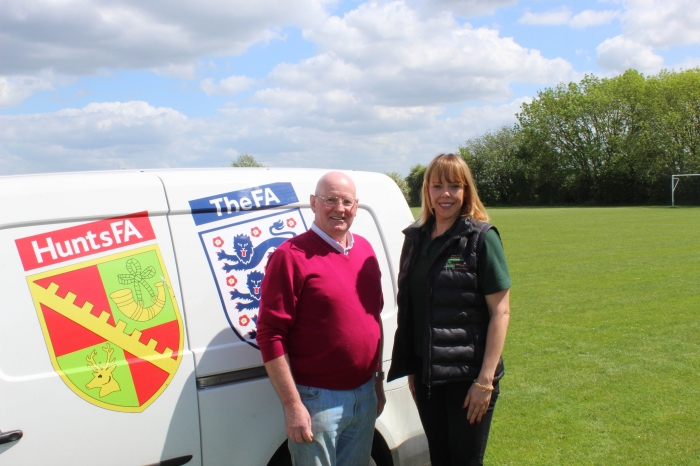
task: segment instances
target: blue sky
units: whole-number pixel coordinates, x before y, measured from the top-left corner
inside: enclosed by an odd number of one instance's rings
[[[695,0],[601,0],[597,1],[511,0],[409,0],[380,2],[312,0],[203,0],[197,3],[179,0],[139,2],[132,0],[0,0],[0,165],[0,175],[98,169],[223,166],[244,152],[272,167],[317,167],[407,172],[414,163],[425,163],[439,152],[454,151],[467,139],[515,122],[515,113],[541,89],[580,79],[587,73],[610,78],[631,67],[652,75],[663,69],[685,69],[700,66],[700,14]]]

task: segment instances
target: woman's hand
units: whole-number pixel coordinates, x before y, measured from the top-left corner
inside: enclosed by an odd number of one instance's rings
[[[496,293],[485,296],[490,315],[490,319],[487,334],[485,353],[481,371],[476,382],[486,387],[492,387],[493,378],[503,348],[508,325],[510,312],[509,299],[509,288]],[[463,409],[467,408],[467,420],[472,424],[480,422],[483,416],[487,411],[490,402],[492,391],[472,384],[463,405]]]
[[[475,422],[479,423],[484,415],[487,411],[490,403],[491,395],[491,391],[477,386],[476,384],[472,384],[462,407],[462,409],[467,408],[467,419],[472,426]],[[483,384],[483,385],[490,386],[490,385]]]
[[[415,375],[412,374],[407,376],[408,382],[408,386],[415,403],[417,404],[416,400],[415,389]]]

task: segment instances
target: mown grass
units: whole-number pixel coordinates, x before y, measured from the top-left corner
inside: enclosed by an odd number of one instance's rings
[[[511,273],[511,320],[504,356],[506,368],[485,460],[488,465],[645,465],[700,464],[700,208],[634,207],[630,208],[517,208],[489,209],[493,222],[500,230]]]

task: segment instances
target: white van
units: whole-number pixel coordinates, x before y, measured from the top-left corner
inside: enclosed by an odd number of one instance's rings
[[[306,231],[314,218],[307,202],[324,170],[226,168],[72,173],[0,177],[0,465],[201,465],[289,465],[282,406],[265,372],[255,338],[260,285],[268,256],[283,240]],[[387,371],[396,327],[396,279],[403,229],[414,220],[395,182],[380,173],[349,172],[358,187],[359,208],[352,230],[371,241],[381,266],[385,304],[382,315],[385,334],[384,367]],[[427,444],[405,378],[386,384],[387,406],[377,421],[372,456],[378,466],[428,465]]]

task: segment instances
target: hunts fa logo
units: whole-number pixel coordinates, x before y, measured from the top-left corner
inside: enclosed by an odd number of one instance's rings
[[[128,412],[140,412],[146,409],[166,388],[178,369],[182,356],[184,334],[181,316],[157,245],[152,245],[93,260],[27,277],[53,366],[64,381],[76,394],[93,404],[110,410]]]
[[[226,316],[234,332],[244,341],[255,346],[256,326],[265,268],[270,254],[286,240],[307,230],[299,209],[293,209],[251,219],[200,233],[201,240],[208,258]]]

